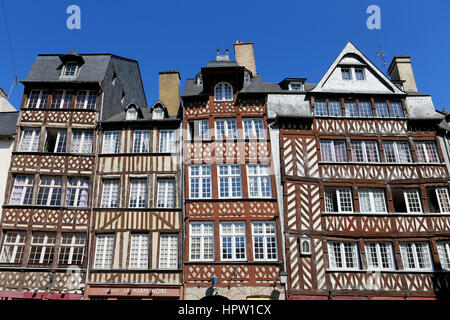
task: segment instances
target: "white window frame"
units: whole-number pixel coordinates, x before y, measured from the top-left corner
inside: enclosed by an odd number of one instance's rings
[[[62,201],[62,181],[61,177],[53,176],[41,176],[39,180],[38,196],[36,201],[38,205],[51,206],[60,206]],[[41,188],[44,188],[49,189],[45,203],[39,203],[39,199],[41,194]],[[52,198],[52,197],[55,192],[58,193],[58,188],[59,190],[59,203],[55,204],[51,204]],[[44,180],[45,179],[51,179],[51,180],[50,184],[43,184]]]
[[[132,152],[135,153],[149,153],[150,151],[150,134],[151,134],[150,130],[134,130],[133,135],[133,148]]]
[[[18,175],[14,177],[14,181],[10,197],[10,201],[9,204],[14,205],[28,205],[32,204],[33,200],[34,178],[33,176],[27,175]],[[22,189],[20,198],[19,203],[13,203],[13,196],[15,192],[15,189]],[[18,178],[25,178],[24,183],[25,184],[18,184]],[[29,199],[30,200],[25,202],[25,196],[27,193],[30,195]]]
[[[355,80],[361,81],[362,80],[366,80],[365,68],[354,68],[355,78]],[[362,75],[362,78],[360,79],[359,80],[358,75],[357,71],[360,71]]]
[[[220,222],[219,229],[220,227],[220,242],[221,256],[220,254],[221,261],[247,261],[247,247],[246,226],[245,222],[237,221],[228,221],[226,222]],[[231,237],[231,258],[224,258],[224,237]],[[244,257],[240,258],[237,258],[236,249],[237,249],[236,242],[236,238],[243,238],[244,250]],[[227,224],[231,224],[231,232],[224,232],[223,227]],[[238,225],[242,226],[243,232],[236,232],[236,226]]]
[[[103,134],[103,140],[102,153],[105,154],[116,154],[119,152],[120,138],[120,131],[105,131]]]
[[[71,109],[72,107],[73,99],[74,95],[72,90],[58,90],[60,89],[53,91],[52,102],[50,108],[55,109]],[[55,97],[57,93],[58,92],[62,92],[61,100],[57,102],[56,101]],[[70,105],[69,106],[65,105],[70,101]],[[71,98],[69,99],[66,97],[70,96]]]
[[[102,195],[101,202],[100,206],[103,208],[117,208],[119,207],[120,197],[120,179],[104,179],[103,182]],[[116,202],[115,206],[113,200],[117,198]]]
[[[214,101],[219,101],[217,102],[224,101],[233,101],[233,97],[234,91],[233,93],[233,88],[230,83],[226,82],[220,82],[215,85],[214,90]]]
[[[96,109],[97,105],[96,106],[97,100],[97,94],[95,91],[89,90],[79,90],[76,95],[76,99],[75,106],[76,109],[87,109],[92,110]],[[95,96],[95,101],[94,108],[88,108],[90,95],[91,96]],[[82,102],[82,104],[80,103],[78,102]],[[81,106],[83,107],[78,107]]]
[[[136,233],[132,234],[131,233],[130,246],[129,265],[129,269],[148,269],[149,261],[149,252],[150,242],[148,234],[141,234]]]
[[[164,115],[164,110],[160,108],[154,108],[152,112],[152,119],[155,120],[160,120],[164,119],[165,113]]]
[[[84,260],[86,245],[86,235],[81,233],[64,234],[64,232],[61,237],[59,257],[58,258],[58,264],[70,265],[75,264],[79,265],[83,264]],[[67,263],[62,263],[62,255],[63,253],[62,248],[69,248],[69,258]],[[75,255],[75,249],[82,249],[81,256],[82,257],[81,261],[74,262],[74,257],[80,255],[78,251]],[[63,243],[65,236],[70,237],[70,243]],[[84,243],[77,243],[77,239],[82,239]]]
[[[366,242],[365,245],[366,256],[367,266],[368,270],[375,271],[391,271],[395,270],[395,256],[392,243],[390,242]],[[387,256],[385,257],[388,261],[389,266],[384,268],[383,263],[382,249],[381,246],[385,246]],[[374,253],[377,262],[373,261],[373,257],[371,253],[374,248]],[[373,249],[371,245],[375,245]]]
[[[243,194],[242,185],[241,172],[241,168],[239,164],[225,164],[221,165],[217,165],[217,174],[218,178],[217,179],[219,198],[242,198]],[[237,181],[236,178],[239,182],[239,194],[234,196],[233,195],[233,180]],[[223,181],[224,187],[228,193],[228,196],[223,195],[221,185]],[[238,168],[238,173],[232,173],[232,168]],[[226,172],[223,174],[221,172],[221,168],[225,168]]]
[[[341,67],[341,72],[342,80],[352,80],[353,76],[352,78],[352,68],[348,67]],[[348,73],[349,77],[347,78],[344,77],[344,72],[347,73]]]
[[[63,153],[67,152],[67,131],[63,130],[58,130],[54,148],[53,152],[56,153]],[[63,147],[63,150],[61,151],[57,151],[61,143]]]
[[[418,160],[419,163],[436,163],[440,163],[440,158],[435,141],[414,141],[414,147],[415,147]],[[437,160],[437,162],[435,161],[431,161],[430,157],[427,151],[426,144],[430,144],[433,146],[433,150],[435,157]],[[422,162],[419,156],[420,153],[422,153],[424,157],[422,160],[426,160]],[[418,150],[420,149],[421,151]]]
[[[178,269],[179,265],[179,260],[178,249],[179,245],[178,240],[178,234],[166,234],[160,233],[159,260],[159,269]],[[164,250],[166,250],[165,245],[163,239],[167,239],[167,253],[164,253]],[[176,259],[175,265],[171,264],[171,259]],[[163,257],[167,256],[167,258]]]
[[[358,196],[360,205],[360,212],[367,213],[387,213],[387,209],[386,200],[384,189],[380,188],[359,188],[358,191]],[[369,196],[369,205],[372,210],[370,211],[364,211],[361,209],[362,207],[361,202],[361,193],[363,192],[367,192]],[[383,207],[384,209],[380,211],[376,211],[377,206],[376,203],[375,197],[375,193],[381,194],[382,195]]]
[[[73,61],[69,61],[65,63],[63,68],[62,70],[61,77],[70,77],[68,78],[76,77],[78,71],[79,65],[77,62]],[[67,74],[67,70],[68,66],[75,66],[75,71],[74,69],[73,74]],[[71,71],[70,73],[72,73]]]
[[[3,242],[2,245],[0,257],[0,263],[4,263],[19,264],[22,262],[25,249],[26,237],[26,231],[17,231],[13,230],[4,232]],[[11,239],[7,238],[12,235]]]
[[[129,108],[126,112],[126,115],[125,120],[137,120],[138,118],[138,113],[136,109],[132,107],[133,108]]]
[[[449,213],[450,211],[450,199],[449,195],[448,188],[444,187],[439,187],[434,189],[438,201],[440,212],[443,213]],[[442,198],[441,200],[440,194],[442,191],[442,194],[445,198],[446,204],[442,203]],[[447,210],[443,210],[446,209],[443,207],[447,207]]]
[[[93,153],[94,133],[93,131],[82,131],[76,130],[72,132],[72,136],[71,153]],[[80,142],[78,146],[75,145],[75,140],[78,135],[80,135]]]
[[[222,118],[218,119],[215,119],[215,139],[237,139],[237,122],[235,118]],[[222,135],[219,129],[218,130],[219,124],[219,122],[223,122],[224,134]]]
[[[160,130],[159,138],[159,152],[162,153],[175,153],[176,151],[176,130],[172,129],[170,130]]]
[[[402,261],[404,270],[413,271],[433,271],[433,260],[431,254],[429,243],[422,241],[417,242],[400,242],[399,244]],[[419,261],[418,250],[422,245],[422,248],[426,248],[425,256],[422,258],[426,258],[429,265],[429,267],[425,267],[419,268]],[[407,255],[406,250],[406,245],[411,245],[413,258],[414,267],[410,267],[409,264]]]
[[[45,109],[47,105],[48,101],[48,90],[42,89],[32,89],[30,92],[30,94],[27,100],[27,108],[40,109]],[[38,98],[36,104],[36,106],[30,106],[31,97],[33,93],[37,93],[35,92],[39,92]],[[44,103],[42,102],[45,102],[45,105],[40,105]]]
[[[405,204],[407,209],[407,213],[422,213],[423,211],[420,194],[418,189],[403,189],[403,193]],[[417,202],[418,202],[420,207],[420,211],[415,211],[411,210],[411,205],[408,199],[408,192],[412,192],[413,190],[417,197]]]
[[[37,152],[39,151],[40,139],[40,134],[41,130],[37,128],[24,128],[22,131],[19,150],[21,152]],[[31,133],[30,139],[28,145],[24,144],[25,140],[24,140],[26,136],[30,131]]]
[[[96,234],[96,245],[95,256],[94,260],[93,269],[111,269],[113,264],[114,255],[115,239],[115,234]],[[100,246],[102,249],[102,253],[99,252]],[[111,261],[107,264],[108,259]]]
[[[212,170],[211,165],[205,165],[189,165],[189,198],[194,199],[208,199],[212,198]],[[193,196],[193,179],[198,179],[198,196]],[[192,169],[197,167],[199,168],[199,174],[194,176],[192,172]],[[209,175],[203,173],[203,168],[207,167],[209,168]],[[203,190],[203,184],[209,184],[209,190]]]
[[[174,208],[175,206],[175,194],[176,190],[175,185],[175,179],[158,179],[157,182],[157,188],[158,186],[157,195],[157,207],[160,208]]]
[[[54,252],[56,240],[56,234],[52,232],[44,232],[38,231],[40,232],[33,232],[32,235],[29,253],[28,258],[28,264],[52,264],[54,260]],[[31,262],[32,248],[36,247],[40,248],[39,261],[40,262]],[[44,243],[34,242],[36,234],[37,235],[44,235]],[[51,257],[50,261],[43,262],[45,257],[47,251],[49,251],[51,255]],[[49,241],[53,239],[53,243]],[[48,237],[51,235],[53,237]]]
[[[130,179],[130,187],[129,196],[128,207],[131,208],[146,208],[147,206],[147,179],[145,178],[134,178]],[[136,204],[132,205],[133,196],[134,192],[136,194],[135,198]],[[140,199],[143,195],[144,197],[144,203],[142,206],[140,203]]]
[[[263,118],[243,118],[242,121],[243,122],[244,136],[245,139],[254,139],[255,137],[258,139],[265,139],[266,137],[266,129]],[[260,123],[261,125],[257,131],[257,127],[256,122]]]
[[[329,187],[335,189],[334,191],[335,193],[338,210],[337,212],[343,213],[351,213],[354,211],[353,200],[353,191],[351,187]],[[348,191],[350,194],[350,203],[351,209],[346,211],[342,210],[341,197],[341,192],[342,194],[345,190],[346,194]],[[325,204],[326,212],[335,212],[337,211],[328,211],[327,206],[327,201],[329,206],[330,202],[329,195],[329,192],[325,192]],[[334,204],[332,198],[331,200],[331,204],[334,208]]]
[[[67,183],[66,206],[79,207],[87,207],[89,204],[89,200],[90,182],[89,178],[78,177],[80,178],[69,177]],[[81,199],[83,191],[86,191],[86,205],[84,206],[81,205]],[[68,204],[70,203],[70,198],[71,192],[68,191],[74,189],[75,191],[74,200],[72,205]],[[70,185],[71,181],[77,182],[76,183],[75,185]],[[82,184],[87,181],[87,186]]]
[[[273,195],[271,179],[271,169],[269,164],[247,164],[247,168],[248,192],[248,198],[272,198]],[[254,190],[258,194],[254,195],[251,191],[252,179],[256,179],[256,185],[254,185]],[[251,172],[250,167],[256,167],[256,174]],[[262,191],[267,189],[269,190],[269,194],[266,194]],[[264,180],[266,179],[268,184],[265,187]]]
[[[386,163],[412,163],[412,158],[410,146],[408,141],[383,141],[383,150],[385,150],[386,150],[386,146],[386,145],[391,144],[392,144],[393,149],[395,158],[395,162],[389,162],[386,156],[386,151],[385,152],[385,159]],[[401,151],[400,153],[399,148],[400,145],[406,145],[407,147],[407,154],[405,154],[401,155]],[[410,160],[408,161],[401,161],[402,159],[400,158],[405,158],[405,157]]]
[[[438,253],[440,259],[441,265],[442,270],[450,271],[450,241],[437,241],[437,245]]]
[[[189,246],[190,244],[189,253],[189,261],[213,261],[215,256],[214,222],[200,222],[194,221],[196,222],[190,222],[189,237]],[[193,251],[194,239],[199,239],[199,253],[200,257],[196,259],[193,255]],[[206,246],[210,244],[212,248],[212,252],[210,257],[207,257]],[[194,232],[193,226],[200,226],[199,234]],[[207,225],[209,227],[207,231],[206,229]],[[211,232],[208,231],[211,230]]]
[[[188,139],[192,140],[200,138],[202,140],[208,140],[210,139],[210,135],[209,120],[207,119],[203,119],[199,120],[192,120],[188,121]],[[197,124],[199,131],[199,136],[195,136],[195,128]]]
[[[303,91],[303,83],[301,82],[292,82],[290,83],[289,83],[288,87],[289,91]]]
[[[276,225],[274,221],[253,221],[252,224],[253,256],[255,261],[277,261],[278,257],[278,251],[277,236]],[[263,257],[257,259],[256,247],[256,243],[255,239],[262,236],[263,253]],[[270,258],[269,257],[269,248],[268,246],[269,242],[269,238],[272,238],[275,246],[275,256]],[[262,232],[258,234],[255,230],[255,226],[259,224],[262,228]],[[273,233],[268,232],[269,224],[273,229]]]
[[[323,160],[323,155],[322,151],[323,147],[322,148],[322,143],[330,145],[330,149],[332,158],[331,162],[338,163],[344,163],[348,162],[347,147],[347,145],[346,140],[338,139],[324,139],[319,142],[321,153],[321,161],[328,162],[330,162],[329,160]],[[343,142],[344,147],[344,151],[343,155],[345,156],[345,160],[344,158],[343,161],[337,161],[336,158],[336,142],[339,142],[341,145]]]
[[[363,163],[379,163],[380,161],[380,156],[378,142],[377,140],[352,140],[350,144],[351,148],[352,158],[355,156],[355,158],[351,160],[354,162]],[[375,145],[376,149],[376,161],[369,161],[368,153],[369,151],[368,147],[368,143],[371,143]],[[363,161],[358,161],[356,158],[356,151],[354,151],[354,145],[356,144],[360,144],[363,157]]]
[[[326,244],[328,245],[328,249],[330,268],[334,270],[342,270],[355,271],[360,270],[360,260],[358,246],[358,242],[340,241],[330,241]],[[347,267],[347,258],[345,252],[345,243],[351,246],[352,251],[351,253],[352,259],[356,259],[355,263],[357,267]],[[341,268],[337,266],[335,253],[331,245],[335,243],[339,244],[339,253],[342,264]]]

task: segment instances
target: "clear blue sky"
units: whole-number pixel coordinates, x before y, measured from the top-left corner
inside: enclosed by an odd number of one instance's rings
[[[158,97],[158,71],[177,68],[181,74],[183,87],[186,78],[191,78],[209,61],[215,59],[216,47],[229,48],[231,53],[235,40],[254,42],[257,70],[265,82],[277,82],[286,77],[307,77],[309,82],[317,82],[322,76],[348,41],[352,41],[364,54],[381,68],[380,61],[375,59],[378,45],[383,45],[388,65],[394,55],[410,55],[419,91],[431,94],[436,108],[450,107],[447,95],[449,91],[450,59],[450,0],[430,0],[378,1],[374,0],[330,1],[280,0],[276,1],[230,0],[224,1],[150,0],[146,1],[66,0],[51,1],[47,0],[4,0],[19,80],[25,78],[38,53],[64,53],[74,48],[80,53],[112,53],[139,61],[149,106]],[[0,86],[8,92],[14,76],[2,7],[0,7],[0,49]],[[69,30],[66,26],[66,7],[76,3],[81,9],[81,30]],[[369,30],[366,26],[366,9],[371,3],[381,7],[381,30]],[[23,91],[21,84],[19,89],[14,89],[11,101],[17,108]]]

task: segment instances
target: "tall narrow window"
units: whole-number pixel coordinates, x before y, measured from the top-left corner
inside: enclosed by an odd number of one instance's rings
[[[378,144],[377,141],[351,141],[351,149],[352,157],[354,162],[379,162]]]
[[[8,204],[15,205],[28,205],[32,203],[33,185],[35,179],[31,176],[17,176],[14,178],[14,182],[11,194],[10,203]]]
[[[237,137],[237,133],[236,120],[234,119],[216,119],[215,122],[215,129],[216,127],[215,138],[218,139],[223,139],[227,138],[232,139],[236,139]]]
[[[53,260],[55,243],[56,235],[55,233],[33,232],[32,237],[29,257],[28,262],[30,264],[51,264]]]
[[[429,205],[430,211],[434,213],[450,213],[450,201],[449,197],[448,188],[446,187],[438,187],[436,188],[427,188],[428,203]]]
[[[48,96],[48,91],[46,90],[31,90],[28,100],[27,108],[34,108],[41,109],[46,108],[47,104]]]
[[[332,269],[347,270],[359,270],[359,263],[357,243],[355,242],[337,242],[333,241],[328,243],[328,249],[330,266]]]
[[[212,261],[214,258],[214,222],[190,222],[190,261]]]
[[[88,202],[89,186],[89,178],[68,178],[67,194],[66,201],[66,206],[81,207],[87,207]]]
[[[408,141],[390,141],[388,142],[383,142],[383,146],[386,162],[393,163],[411,163],[412,161],[410,149]]]
[[[120,180],[116,179],[112,180],[103,180],[103,187],[102,194],[101,207],[108,208],[117,208],[119,204],[119,198]]]
[[[241,170],[240,165],[218,165],[219,198],[238,198],[242,197],[241,176]]]
[[[212,191],[211,176],[211,169],[210,165],[189,165],[190,190],[190,198],[211,198]]]
[[[332,116],[342,116],[342,111],[341,102],[337,100],[333,100],[329,101],[329,115]]]
[[[62,234],[60,248],[59,260],[59,264],[74,265],[79,265],[83,264],[85,252],[86,236],[85,234],[78,234],[66,233]]]
[[[346,116],[349,117],[357,117],[358,115],[358,110],[355,102],[351,101],[347,101],[349,102],[345,102],[345,106]]]
[[[149,242],[149,238],[148,234],[131,234],[131,245],[130,252],[129,269],[148,269],[148,260]]]
[[[175,134],[176,136],[176,131],[174,130],[160,130],[160,139],[159,148],[161,153],[175,153],[176,151],[176,139]]]
[[[229,83],[225,82],[220,82],[214,86],[214,100],[217,101],[232,101],[233,99],[233,89],[231,85]]]
[[[41,176],[39,182],[39,189],[37,203],[39,205],[54,206],[58,206],[61,204],[61,200],[62,186],[60,177],[47,176]]]
[[[405,190],[404,191],[404,195],[408,214],[409,213],[421,213],[422,211],[421,203],[419,193],[420,192],[416,189],[407,189]]]
[[[328,114],[328,110],[327,106],[326,101],[321,100],[317,100],[316,102],[315,100],[315,115],[318,116],[327,116]]]
[[[146,207],[147,197],[147,179],[131,179],[130,182],[130,192],[129,207],[132,208],[144,208]]]
[[[24,231],[5,231],[4,238],[0,255],[0,263],[8,263],[21,264],[25,246],[26,232]]]
[[[103,146],[102,153],[107,154],[117,154],[119,151],[120,131],[105,131],[103,135]]]
[[[377,188],[370,189],[368,188],[361,188],[358,190],[359,194],[360,211],[366,213],[386,213],[387,211],[386,207],[385,194],[383,189]]]
[[[246,260],[246,245],[245,226],[245,222],[221,222],[220,225],[221,247],[221,260],[225,261],[229,260],[242,261]]]
[[[349,187],[325,187],[325,212],[339,212],[348,213],[353,212],[352,189]]]
[[[114,240],[115,236],[112,234],[104,234],[100,235],[97,235],[96,240],[96,249],[94,263],[94,269],[111,269],[112,265],[113,255]]]
[[[159,269],[178,269],[178,235],[166,234],[161,234],[160,239],[160,252]]]
[[[437,244],[438,252],[441,264],[442,269],[445,270],[450,270],[450,242],[448,241],[438,241]]]
[[[85,131],[73,131],[72,137],[72,141],[71,152],[74,153],[92,153],[93,145],[93,132]]]
[[[68,109],[72,108],[73,92],[70,90],[55,90],[53,94],[53,100],[52,98],[51,108],[54,109]]]
[[[403,118],[404,116],[402,107],[401,102],[390,102],[389,105],[390,113],[391,117],[396,117]]]
[[[406,242],[404,243],[400,243],[400,249],[403,266],[405,270],[424,270],[431,271],[432,267],[431,256],[428,243],[424,242]]]
[[[354,69],[355,73],[355,76],[356,80],[365,80],[365,76],[364,69],[360,68],[356,68]]]
[[[388,108],[386,102],[375,102],[376,116],[379,117],[389,117],[389,115]]]
[[[416,142],[414,143],[418,160],[420,162],[432,163],[436,163],[440,161],[435,142],[433,141],[426,141],[422,142]]]
[[[370,242],[365,244],[366,251],[367,265],[369,270],[394,270],[395,266],[394,261],[395,261],[393,249],[392,244],[388,242]]]
[[[266,137],[263,119],[250,119],[246,118],[248,119],[243,119],[243,125],[244,129],[245,139],[256,138],[254,137],[262,139]]]
[[[133,153],[146,153],[150,152],[150,131],[148,130],[136,130],[135,129],[134,134]]]
[[[372,111],[371,102],[369,101],[359,101],[359,113],[360,117],[372,117],[373,115]]]
[[[175,206],[175,180],[173,179],[158,179],[158,186],[157,203],[157,207],[160,208],[174,208]]]
[[[266,261],[271,260],[277,260],[277,250],[276,235],[275,222],[271,221],[272,222],[253,222],[252,225],[253,243],[254,259]]]
[[[39,147],[40,131],[39,129],[24,129],[22,132],[21,140],[20,144],[19,151],[28,152],[35,152],[39,151]]]
[[[263,164],[248,164],[247,166],[248,186],[249,198],[268,198],[272,197],[272,191],[270,177],[270,169],[269,165]]]
[[[346,141],[344,140],[320,140],[320,144],[321,158],[322,161],[331,162],[347,162],[347,158]]]
[[[341,68],[342,78],[344,80],[350,80],[352,79],[351,70],[350,68]]]
[[[47,139],[45,147],[45,151],[49,152],[60,153],[65,153],[67,149],[67,132],[62,130],[58,130],[56,131],[48,129],[47,132]]]
[[[83,91],[78,91],[77,96],[75,107],[75,108],[80,109],[95,109],[96,107],[97,94],[93,91],[81,90]]]

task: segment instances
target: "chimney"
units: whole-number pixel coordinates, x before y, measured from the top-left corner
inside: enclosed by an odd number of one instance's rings
[[[236,42],[234,45],[234,49],[235,59],[237,63],[241,66],[243,66],[253,73],[253,75],[256,75],[256,69],[254,51],[254,46],[253,42],[244,43],[240,41],[236,40]]]
[[[167,108],[169,115],[177,115],[181,103],[180,96],[180,73],[176,70],[168,70],[166,71],[159,72],[159,99],[164,103]]]
[[[389,75],[393,81],[403,81],[403,87],[404,91],[411,92],[418,92],[413,72],[411,63],[410,56],[395,56],[392,61],[389,67],[388,72]]]

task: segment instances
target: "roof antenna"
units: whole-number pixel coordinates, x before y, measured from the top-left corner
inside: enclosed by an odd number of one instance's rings
[[[384,70],[386,74],[388,73],[387,66],[385,58],[386,56],[381,45],[378,45],[377,52],[376,51],[376,56],[380,58],[382,65],[383,63]]]

